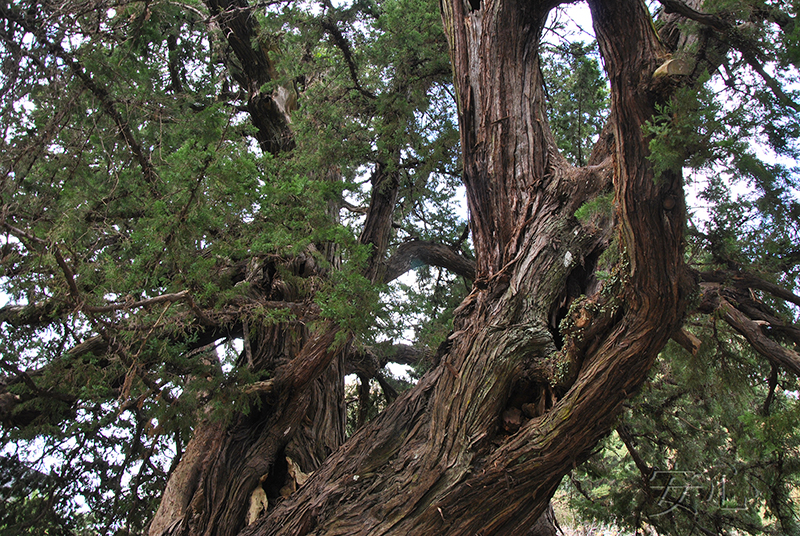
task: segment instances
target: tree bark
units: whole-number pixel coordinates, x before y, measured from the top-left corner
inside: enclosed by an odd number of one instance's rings
[[[642,128],[675,85],[654,83],[652,75],[666,57],[644,5],[637,0],[589,2],[612,89],[611,123],[586,168],[572,168],[558,152],[547,123],[538,48],[545,17],[559,2],[485,1],[480,3],[455,0],[442,6],[457,88],[466,189],[477,259],[473,291],[455,312],[454,331],[437,354],[437,364],[421,381],[329,457],[297,491],[240,532],[247,535],[288,534],[507,534],[528,532],[545,510],[562,477],[588,456],[599,440],[611,430],[623,403],[638,390],[659,351],[680,324],[693,281],[682,261],[683,195],[680,175],[654,177]],[[598,257],[609,244],[609,221],[584,226],[573,217],[576,208],[614,185],[616,234],[621,252],[612,281],[601,292],[592,277]],[[389,225],[397,181],[378,167],[373,177],[373,197],[362,242],[385,248],[384,225]],[[252,453],[237,451],[229,460],[245,459],[266,471],[278,457],[285,419],[272,417],[248,424],[271,438]],[[313,380],[331,359],[314,340],[329,338],[325,331],[311,338],[298,355],[317,364],[304,380]],[[248,467],[248,479],[237,484],[245,493],[226,494],[227,508],[244,512],[248,494],[259,482],[259,472]],[[243,523],[232,515],[205,523],[207,534],[234,534]],[[297,416],[304,383],[294,382],[298,391],[283,395],[280,414]],[[372,281],[381,277],[377,256],[366,269]]]
[[[624,402],[639,389],[653,360],[682,320],[690,290],[696,286],[682,261],[683,195],[680,175],[654,178],[642,126],[669,95],[670,87],[653,83],[653,73],[666,57],[645,7],[637,0],[589,2],[612,87],[612,129],[615,142],[593,155],[591,167],[574,169],[557,153],[546,120],[537,46],[546,15],[556,2],[489,1],[478,4],[455,0],[442,6],[455,72],[464,159],[464,177],[477,256],[476,287],[456,312],[455,331],[440,349],[438,366],[324,463],[303,488],[242,534],[506,534],[526,532],[543,512],[560,481],[610,431]],[[572,217],[577,206],[606,188],[612,175],[616,202],[617,231],[621,254],[617,267],[617,282],[589,297],[577,298],[590,287],[593,264],[609,239],[600,229],[593,233]],[[578,293],[567,292],[570,284],[578,285]]]

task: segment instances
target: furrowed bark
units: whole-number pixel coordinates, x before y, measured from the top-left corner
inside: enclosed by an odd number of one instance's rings
[[[259,27],[253,14],[253,7],[248,4],[247,0],[208,0],[206,4],[228,45],[236,58],[236,63],[228,57],[226,63],[230,72],[247,96],[247,110],[253,124],[257,129],[257,139],[262,149],[273,154],[292,149],[295,143],[290,127],[290,114],[296,107],[296,96],[293,89],[278,87],[270,94],[263,92],[262,87],[275,79],[277,75],[273,61],[269,56],[269,48],[259,33]]]
[[[546,123],[537,52],[539,34],[551,4],[509,1],[455,2],[442,4],[458,90],[467,195],[477,255],[477,277],[473,291],[456,312],[455,331],[439,351],[440,365],[331,457],[301,490],[242,534],[522,534],[544,511],[562,476],[587,457],[599,439],[610,431],[623,404],[640,387],[654,358],[680,323],[693,282],[682,263],[683,204],[663,202],[666,197],[684,199],[679,175],[656,180],[647,161],[647,143],[641,127],[668,95],[651,86],[651,76],[664,57],[648,15],[639,1],[590,2],[612,86],[614,180],[622,255],[616,297],[582,301],[562,294],[570,276],[585,290],[593,260],[605,245],[603,233],[591,234],[572,218],[575,208],[608,185],[597,169],[574,170],[557,153]],[[576,318],[588,320],[569,334],[573,372],[567,379],[559,377],[561,358],[551,319],[563,317],[563,299],[577,307]],[[510,410],[528,410],[521,424],[504,418]],[[593,334],[590,341],[580,340],[583,332]]]

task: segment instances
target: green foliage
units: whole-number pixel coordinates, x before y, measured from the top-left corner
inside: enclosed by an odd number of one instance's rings
[[[15,456],[2,456],[0,462],[0,535],[29,535],[46,534],[56,536],[80,536],[93,534],[90,528],[91,516],[84,512],[62,510],[53,506],[58,504],[56,497],[62,493],[63,484],[56,475],[40,472],[27,466]]]
[[[578,166],[587,165],[593,147],[605,121],[609,105],[607,82],[598,62],[596,43],[569,42],[562,45],[546,47],[542,52],[543,74],[547,91],[548,105],[548,113],[551,128],[563,155],[573,164]]]
[[[795,425],[800,406],[790,378],[781,375],[775,395],[767,411],[764,404],[769,391],[764,379],[769,373],[760,357],[738,342],[734,335],[709,322],[696,325],[696,334],[705,342],[696,358],[673,343],[667,346],[648,384],[625,413],[620,423],[630,436],[625,443],[617,433],[609,437],[602,452],[576,471],[567,487],[573,505],[586,517],[634,530],[651,525],[661,534],[682,534],[700,530],[715,534],[725,534],[732,530],[745,534],[796,534],[796,508],[794,492],[800,483],[800,466],[797,462],[800,445],[800,435]],[[647,466],[645,472],[634,463],[634,454]]]
[[[741,124],[742,118],[736,113],[725,114],[714,93],[705,85],[709,79],[708,75],[698,81],[701,90],[685,87],[679,89],[668,104],[656,106],[657,114],[645,124],[644,130],[651,137],[649,158],[653,165],[656,180],[665,172],[679,172],[684,165],[698,169],[714,167],[731,155],[746,154],[748,149],[747,141],[736,134],[742,134],[731,125],[746,126]]]
[[[343,339],[354,333],[363,341],[386,340],[385,322],[403,312],[383,298],[385,289],[363,275],[373,249],[359,242],[364,218],[339,209],[343,202],[367,207],[371,193],[365,181],[378,167],[396,174],[401,189],[395,219],[403,223],[391,237],[390,250],[411,237],[456,241],[464,221],[452,196],[459,183],[458,140],[447,51],[436,3],[428,0],[393,0],[328,7],[322,12],[308,4],[280,3],[252,10],[259,45],[269,50],[275,77],[260,90],[288,89],[299,99],[290,121],[295,150],[273,155],[260,150],[248,110],[248,94],[237,85],[243,69],[202,2],[152,4],[137,2],[46,5],[33,0],[11,6],[45,31],[37,35],[3,12],[0,57],[4,65],[0,96],[3,135],[0,141],[0,289],[12,305],[42,306],[29,313],[34,322],[0,325],[0,363],[9,394],[21,397],[12,417],[26,425],[8,428],[2,444],[20,451],[20,464],[31,464],[44,454],[63,488],[53,494],[50,487],[15,504],[27,512],[46,500],[59,520],[82,505],[94,514],[87,522],[95,533],[142,532],[163,490],[173,456],[182,451],[200,417],[227,420],[256,411],[265,401],[245,388],[270,377],[269,367],[290,355],[257,354],[258,335],[275,325],[297,326],[296,337],[323,319],[341,325]],[[242,337],[247,324],[260,370],[250,370],[246,351],[232,348]],[[191,298],[134,306],[138,302],[185,292]],[[311,322],[279,303],[290,303],[313,312]],[[68,65],[72,59],[90,77],[94,91]],[[54,57],[52,43],[60,43],[67,59]],[[19,377],[28,370],[37,391]],[[347,49],[333,38],[332,26],[341,34]],[[91,352],[81,349],[86,340],[97,344]],[[16,524],[20,512],[0,522]]]

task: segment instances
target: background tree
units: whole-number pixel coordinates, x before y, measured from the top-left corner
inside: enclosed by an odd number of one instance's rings
[[[548,104],[550,124],[562,154],[574,165],[583,166],[587,164],[590,154],[604,124],[608,108],[607,93],[607,81],[601,74],[599,63],[595,57],[597,43],[587,44],[577,41],[570,41],[558,46],[545,47],[542,52],[543,73]]]
[[[792,328],[794,232],[793,173],[761,162],[747,144],[760,134],[779,153],[794,157],[797,105],[786,84],[795,74],[794,7],[782,4],[663,1],[655,20],[639,0],[588,2],[611,93],[606,127],[582,130],[595,144],[575,144],[574,165],[562,155],[547,120],[563,101],[545,93],[541,33],[556,2],[456,1],[437,7],[426,2],[356,2],[351,5],[235,2],[6,4],[0,9],[3,71],[2,283],[12,302],[1,309],[3,379],[0,404],[6,450],[18,466],[35,450],[65,489],[62,497],[80,494],[93,511],[96,530],[168,534],[426,534],[525,533],[542,514],[560,481],[616,426],[670,336],[701,358],[697,336],[682,327],[690,313],[723,320],[769,364],[767,407],[790,415],[795,403],[778,389],[777,371],[799,372]],[[379,370],[388,361],[431,364],[428,374],[345,443],[345,372],[377,380],[390,400],[397,396]],[[793,478],[791,463],[766,451],[761,463],[773,477],[762,505],[789,531],[794,513],[783,506]],[[703,195],[715,206],[708,225],[687,234],[683,183],[686,164],[711,176]],[[390,337],[406,328],[391,307],[395,300],[441,322],[420,326],[418,337],[438,350],[393,345]],[[394,299],[385,285],[420,264],[420,278],[433,292],[427,304]],[[459,295],[430,278],[440,267],[475,283],[452,316],[444,310]],[[658,381],[694,381],[678,360],[673,367],[660,366],[641,404],[659,404]],[[450,199],[460,175],[466,188],[474,261]],[[745,176],[757,191],[748,206],[726,197],[720,179]],[[736,243],[744,228],[776,254],[760,257]],[[620,438],[650,436],[646,419],[633,417]],[[598,82],[583,48],[570,47],[588,79]],[[458,162],[451,95],[457,104],[463,165]],[[741,432],[765,431],[763,417],[753,416]],[[702,527],[751,527],[752,518]],[[729,89],[706,91],[715,72]],[[741,227],[748,207],[759,211],[753,225]],[[639,457],[654,468],[659,453],[652,449]],[[639,526],[646,504],[623,521]],[[767,368],[755,368],[747,376],[754,383]],[[57,512],[78,508],[64,499]]]

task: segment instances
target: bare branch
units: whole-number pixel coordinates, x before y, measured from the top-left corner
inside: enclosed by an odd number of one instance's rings
[[[635,440],[627,427],[623,424],[619,424],[616,429],[618,434],[622,440],[633,460],[636,466],[639,470],[643,480],[647,483],[652,474],[653,470],[644,460],[635,448]]]
[[[672,335],[672,339],[694,356],[698,354],[702,341],[697,337],[685,329],[681,328]]]
[[[143,307],[160,303],[181,301],[190,299],[189,291],[185,290],[180,292],[171,294],[167,294],[134,302],[128,302],[111,304],[106,306],[90,306],[84,307],[84,310],[91,313],[102,313],[111,312],[124,309],[131,309]]]
[[[249,384],[243,388],[243,392],[246,394],[258,394],[262,395],[271,394],[275,390],[276,384],[275,379],[269,379],[271,380],[260,381]]]
[[[475,276],[475,262],[461,255],[455,250],[447,246],[427,241],[415,240],[401,244],[396,251],[386,262],[387,267],[384,282],[390,282],[411,269],[415,263],[419,263],[444,268],[456,274],[472,280]]]
[[[366,214],[368,210],[366,207],[362,207],[354,205],[343,200],[341,203],[342,208],[354,213],[362,214]]]
[[[748,273],[717,270],[712,272],[703,272],[699,274],[701,281],[720,283],[730,283],[742,288],[752,288],[765,291],[776,297],[786,300],[796,305],[800,306],[800,297],[787,289],[775,284],[766,281],[758,277]]]
[[[345,374],[361,374],[373,378],[377,378],[382,368],[389,362],[407,365],[414,365],[432,357],[430,349],[403,344],[397,344],[390,346],[365,347],[348,352],[346,356],[345,369]]]
[[[779,365],[800,378],[800,354],[784,347],[764,335],[761,326],[736,308],[721,296],[718,296],[718,309],[723,315],[723,319],[749,342],[757,352],[768,359],[770,363]]]

